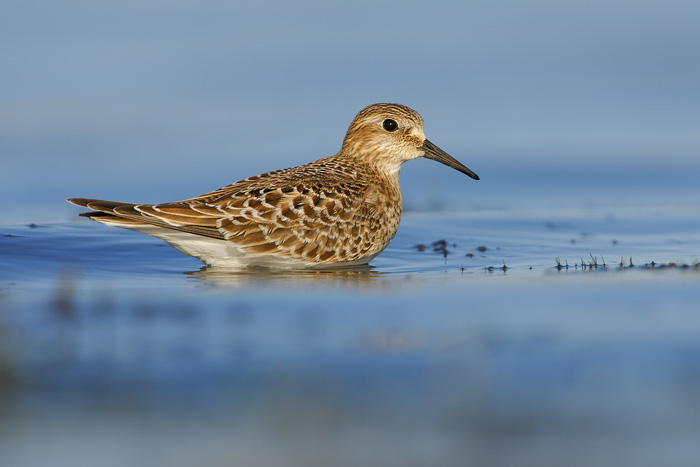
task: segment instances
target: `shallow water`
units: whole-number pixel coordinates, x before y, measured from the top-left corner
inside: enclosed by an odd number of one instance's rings
[[[700,407],[700,269],[700,221],[695,207],[678,207],[557,210],[487,210],[437,214],[407,213],[391,246],[365,269],[299,273],[259,271],[235,273],[208,268],[151,237],[86,221],[0,226],[0,375],[1,387],[0,465],[153,465],[285,464],[302,465],[692,465],[699,455]],[[446,251],[436,251],[433,242],[445,239]],[[556,269],[556,257],[570,269]]]

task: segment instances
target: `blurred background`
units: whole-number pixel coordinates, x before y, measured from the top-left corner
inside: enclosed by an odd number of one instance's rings
[[[0,196],[7,201],[0,208],[0,466],[380,465],[700,466],[700,322],[698,318],[700,258],[700,4],[697,0],[479,1],[167,1],[7,0],[0,9]],[[429,139],[480,175],[478,183],[431,160],[407,162],[401,176],[406,214],[395,240],[366,270],[298,273],[213,271],[149,236],[88,222],[64,198],[88,197],[137,202],[166,202],[198,195],[260,172],[302,164],[338,152],[348,124],[360,109],[375,102],[401,102],[423,114]],[[554,269],[558,258],[571,269]]]
[[[165,202],[197,195],[263,171],[302,164],[337,152],[350,120],[362,107],[377,102],[399,102],[415,108],[424,116],[428,138],[482,176],[478,185],[428,160],[405,165],[402,179],[407,209],[485,208],[534,204],[626,204],[699,202],[697,177],[700,166],[700,61],[698,56],[700,4],[694,0],[550,1],[445,1],[325,2],[135,1],[105,2],[5,1],[0,22],[0,161],[0,195],[13,201],[0,210],[4,222],[67,220],[79,212],[62,199],[79,196],[142,202]]]

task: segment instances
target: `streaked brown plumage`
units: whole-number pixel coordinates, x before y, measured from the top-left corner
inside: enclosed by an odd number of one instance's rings
[[[94,210],[83,215],[105,224],[138,230],[165,240],[184,253],[197,257],[209,265],[231,267],[256,265],[278,267],[321,267],[366,264],[387,246],[398,229],[402,204],[398,173],[403,162],[419,157],[431,158],[456,169],[478,180],[476,174],[432,144],[424,137],[422,117],[410,108],[396,104],[375,104],[362,110],[351,123],[339,153],[302,166],[257,175],[198,197],[172,203],[154,205],[134,204],[79,198],[68,199],[71,203]]]

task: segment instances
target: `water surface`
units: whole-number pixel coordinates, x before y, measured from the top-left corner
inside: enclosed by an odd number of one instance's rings
[[[300,273],[255,271],[234,272],[211,269],[146,235],[86,222],[2,226],[0,288],[0,378],[3,390],[0,461],[7,466],[62,462],[75,466],[111,461],[108,465],[252,463],[418,465],[507,464],[526,459],[533,464],[691,465],[697,454],[700,324],[698,319],[700,220],[689,207],[655,209],[487,210],[445,214],[407,213],[395,240],[368,268]],[[556,257],[570,269],[556,269]]]

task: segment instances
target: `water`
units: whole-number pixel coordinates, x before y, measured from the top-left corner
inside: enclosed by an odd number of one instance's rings
[[[71,465],[107,465],[255,463],[404,465],[408,463],[440,465],[547,464],[691,465],[697,457],[700,322],[697,318],[700,230],[695,207],[658,209],[486,210],[449,214],[407,213],[395,241],[367,268],[348,271],[296,273],[233,273],[202,268],[200,263],[145,235],[88,222],[1,226],[0,322],[3,432],[0,440],[2,465],[36,465],[61,461]],[[445,239],[448,251],[434,251],[433,242]],[[557,270],[555,257],[571,268]],[[599,268],[588,268],[595,256]]]
[[[477,191],[445,192],[444,187],[465,183],[426,162],[405,167],[404,186],[408,204],[416,209],[429,209],[421,193],[430,200],[470,198],[458,208],[470,208],[475,203],[506,208],[536,187],[543,199],[569,206],[577,193],[616,183],[609,199],[630,202],[625,189],[636,179],[679,203],[698,202],[697,190],[686,189],[700,169],[700,62],[694,59],[700,32],[695,23],[700,7],[696,1],[589,1],[584,5],[537,0],[532,2],[415,4],[408,8],[400,2],[359,2],[353,9],[314,0],[293,3],[277,1],[246,5],[222,2],[155,1],[62,5],[40,0],[28,4],[13,2],[0,18],[0,56],[7,65],[0,79],[0,197],[23,201],[3,205],[2,222],[68,221],[76,214],[62,199],[78,196],[156,203],[194,196],[263,171],[301,164],[336,153],[351,119],[361,108],[376,102],[396,102],[411,106],[425,117],[427,137],[483,177]],[[358,34],[358,25],[375,34]]]

